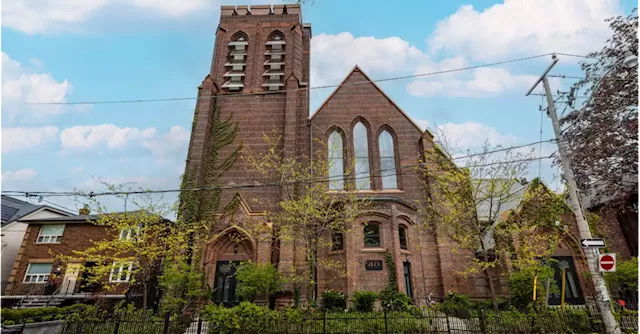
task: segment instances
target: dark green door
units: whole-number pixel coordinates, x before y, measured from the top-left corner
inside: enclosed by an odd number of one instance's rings
[[[213,295],[214,295],[214,302],[229,307],[233,306],[239,303],[239,300],[236,291],[237,281],[235,275],[236,268],[234,263],[227,261],[218,261],[216,267],[216,272]]]

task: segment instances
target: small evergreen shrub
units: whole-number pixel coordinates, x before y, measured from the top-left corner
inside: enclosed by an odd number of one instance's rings
[[[358,291],[354,293],[354,307],[356,311],[363,312],[373,312],[375,302],[379,297],[377,293],[369,291]]]
[[[326,311],[343,311],[346,307],[346,299],[345,295],[341,292],[328,290],[325,290],[322,294],[322,309]]]

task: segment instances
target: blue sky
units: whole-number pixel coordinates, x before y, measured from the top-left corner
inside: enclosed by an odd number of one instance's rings
[[[60,102],[146,99],[195,96],[197,87],[209,70],[220,5],[269,3],[262,1],[181,0],[164,2],[145,0],[105,0],[81,2],[24,0],[2,3],[2,190],[103,190],[95,178],[117,183],[136,182],[140,187],[156,189],[177,187],[184,163],[195,101],[70,106],[25,105],[24,102]],[[583,54],[599,49],[610,34],[604,18],[632,11],[635,2],[629,0],[497,1],[363,1],[317,0],[303,5],[303,21],[313,24],[311,86],[338,84],[356,63],[374,79],[388,78],[496,62],[551,52]],[[548,65],[550,57],[449,74],[385,82],[380,85],[419,125],[441,130],[461,150],[478,150],[486,139],[494,145],[511,146],[537,141],[540,136],[540,96],[524,97],[525,92]],[[562,57],[553,73],[580,76],[579,58]],[[552,188],[558,186],[556,169],[545,159],[541,174]],[[313,92],[312,111],[331,92],[327,89]],[[572,80],[560,79],[552,81],[553,89],[566,90]],[[48,198],[54,202],[72,208],[76,206],[72,198]],[[552,136],[549,118],[543,118],[543,140]],[[543,144],[542,155],[550,155],[556,148]],[[537,163],[532,163],[530,178],[538,175]],[[110,207],[117,209],[117,202],[109,201]]]

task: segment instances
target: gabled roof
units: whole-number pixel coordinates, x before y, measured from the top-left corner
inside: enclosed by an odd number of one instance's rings
[[[2,194],[1,199],[1,210],[0,208],[2,226],[4,226],[20,219],[30,214],[43,209],[49,210],[64,216],[70,216],[74,214],[46,205],[38,205],[30,203],[11,197]]]
[[[333,96],[345,83],[352,74],[357,71],[361,73],[387,100],[407,119],[411,122],[420,133],[426,133],[432,137],[435,137],[428,129],[424,131],[417,125],[413,119],[406,114],[368,75],[356,64],[353,69],[349,72],[341,82],[334,90],[325,100],[318,108],[315,112],[313,112],[309,118],[310,121],[326,104]]]

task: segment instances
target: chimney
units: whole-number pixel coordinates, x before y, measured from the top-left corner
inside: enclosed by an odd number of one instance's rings
[[[84,207],[79,209],[79,215],[89,215],[91,211],[90,210],[89,206],[86,204],[85,203]]]

